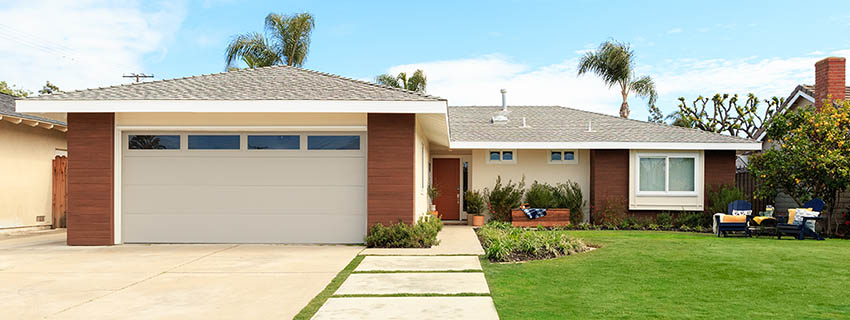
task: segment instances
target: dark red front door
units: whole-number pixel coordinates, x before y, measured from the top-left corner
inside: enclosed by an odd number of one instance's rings
[[[433,179],[435,187],[439,190],[439,195],[434,202],[437,210],[444,220],[460,220],[460,198],[459,194],[460,180],[460,159],[438,158],[433,160]]]

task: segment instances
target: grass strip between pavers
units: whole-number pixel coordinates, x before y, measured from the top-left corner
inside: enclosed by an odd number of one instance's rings
[[[447,297],[470,296],[490,296],[490,293],[455,293],[447,294],[425,293],[396,293],[394,294],[350,294],[332,295],[331,298],[343,298],[366,297]]]
[[[419,257],[440,256],[473,256],[477,257],[481,255],[473,254],[360,254],[360,256],[402,256]]]
[[[293,319],[298,320],[310,320],[320,308],[333,294],[337,290],[364,258],[364,256],[358,255],[341,271],[336,275],[323,291],[322,291],[307,304]]]
[[[364,274],[387,273],[481,273],[484,271],[481,269],[467,269],[463,270],[391,270],[387,271],[381,270],[354,271],[353,270],[352,274]]]

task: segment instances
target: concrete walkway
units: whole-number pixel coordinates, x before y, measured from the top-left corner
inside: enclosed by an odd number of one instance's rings
[[[438,236],[441,245],[426,249],[382,249],[374,248],[363,250],[360,255],[366,255],[354,271],[319,310],[312,319],[479,319],[486,320],[498,318],[478,256],[484,253],[472,228],[465,226],[445,226]]]

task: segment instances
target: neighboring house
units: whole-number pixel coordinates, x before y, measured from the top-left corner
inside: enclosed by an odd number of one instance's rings
[[[40,116],[15,112],[15,97],[0,92],[0,231],[21,230],[37,228],[48,228],[52,226],[53,188],[52,184],[53,170],[53,160],[56,155],[64,155],[66,151],[65,133],[67,126],[65,122]]]
[[[777,111],[777,113],[791,112],[805,106],[814,106],[819,109],[827,98],[835,100],[843,100],[850,95],[850,87],[846,87],[846,59],[842,57],[829,57],[818,61],[815,65],[815,85],[800,84],[796,87]],[[795,208],[801,206],[785,193],[781,193],[775,198],[774,205],[779,212],[783,212],[790,208]],[[766,138],[766,130],[770,123],[766,123],[757,133],[757,140],[761,142],[764,150],[775,146]],[[850,192],[845,192],[839,195],[836,207],[841,210],[850,207]]]
[[[69,178],[68,243],[72,245],[102,245],[123,243],[236,242],[301,243],[362,243],[368,227],[376,223],[413,222],[428,211],[427,187],[432,183],[442,191],[435,203],[444,220],[464,220],[461,190],[492,188],[498,175],[507,180],[558,182],[578,181],[590,205],[599,207],[608,199],[620,199],[635,213],[669,210],[704,210],[705,202],[704,184],[734,184],[736,150],[759,150],[761,145],[756,141],[553,106],[449,107],[446,99],[293,67],[279,66],[63,93],[17,101],[19,112],[68,112]]]

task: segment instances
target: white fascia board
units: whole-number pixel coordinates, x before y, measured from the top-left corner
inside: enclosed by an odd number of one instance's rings
[[[666,150],[761,150],[762,146],[760,142],[718,143],[674,143],[652,142],[475,142],[453,141],[449,143],[451,149],[643,149]]]
[[[447,101],[362,101],[340,100],[25,100],[16,100],[16,111],[21,112],[208,112],[212,113],[237,112],[279,112],[294,113],[301,112],[324,113],[434,113],[447,114]]]
[[[814,103],[815,102],[815,98],[807,94],[802,91],[798,91],[791,99],[786,105],[787,106],[786,108],[782,110],[782,112],[786,112],[790,107],[794,105],[799,98],[805,98],[803,99],[810,101],[808,102]],[[764,137],[766,136],[767,130],[764,130],[757,139],[759,141],[763,141]]]

